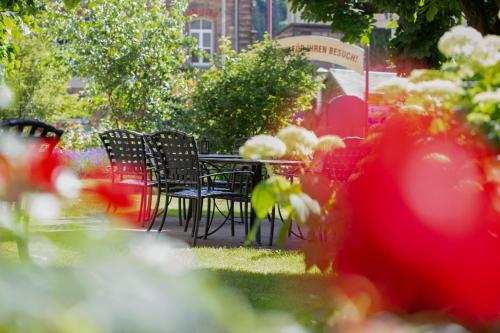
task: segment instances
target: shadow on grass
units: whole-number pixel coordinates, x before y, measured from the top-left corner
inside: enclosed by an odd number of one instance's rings
[[[326,323],[328,316],[333,312],[332,296],[329,291],[332,284],[333,276],[314,274],[260,273],[219,269],[209,270],[216,274],[220,281],[225,285],[236,290],[247,298],[253,307],[258,310],[267,311],[282,311],[287,312],[294,316],[299,322],[316,332],[321,332],[326,330]]]

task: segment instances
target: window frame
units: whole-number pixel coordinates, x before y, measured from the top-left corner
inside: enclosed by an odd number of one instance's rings
[[[191,57],[191,64],[198,67],[210,67],[213,61],[215,48],[214,49],[215,26],[213,20],[205,17],[197,17],[189,22],[189,36],[193,38],[193,34],[198,34],[197,45],[194,47],[198,50],[202,50],[204,54],[209,54],[208,59],[203,57],[203,56],[199,57],[195,63]],[[210,45],[211,46],[207,47],[203,45],[203,39],[205,34],[209,34]],[[199,28],[193,28],[192,26],[194,22],[199,22]],[[208,22],[210,24],[210,28],[204,28],[203,25],[204,22]],[[204,62],[205,58],[208,62]]]

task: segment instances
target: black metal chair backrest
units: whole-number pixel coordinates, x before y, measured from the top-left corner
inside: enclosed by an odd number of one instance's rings
[[[146,154],[147,161],[151,166],[155,174],[157,179],[162,183],[166,181],[166,171],[163,165],[163,155],[159,148],[154,142],[151,135],[144,135]]]
[[[153,154],[161,154],[153,159],[162,164],[163,172],[166,177],[167,184],[171,186],[198,186],[201,173],[198,157],[198,153],[194,137],[179,131],[169,129],[156,132],[150,135],[150,140]]]
[[[0,123],[1,132],[14,134],[17,136],[28,138],[40,139],[41,143],[40,149],[51,152],[60,140],[60,139],[64,132],[62,129],[58,129],[51,125],[37,120],[23,119],[10,119],[12,120],[7,120]]]
[[[127,130],[116,129],[100,133],[99,135],[108,155],[110,161],[112,173],[114,177],[135,176],[145,179],[147,170],[145,144],[143,135],[139,133]]]

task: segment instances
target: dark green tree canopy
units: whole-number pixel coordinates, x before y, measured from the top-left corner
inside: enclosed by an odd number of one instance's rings
[[[420,60],[421,65],[434,66],[438,65],[441,59],[437,50],[437,41],[449,28],[461,22],[464,17],[468,24],[484,34],[500,34],[500,20],[498,14],[500,7],[500,1],[496,0],[341,0],[290,0],[293,11],[300,11],[305,19],[326,22],[331,22],[333,30],[344,33],[344,40],[351,43],[359,40],[366,42],[374,25],[374,13],[393,13],[398,15],[396,32],[389,45],[395,60],[401,65],[408,61]]]

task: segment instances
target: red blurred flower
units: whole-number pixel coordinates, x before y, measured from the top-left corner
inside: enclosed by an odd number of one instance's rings
[[[30,146],[27,154],[27,160],[25,165],[26,169],[26,174],[28,183],[45,191],[53,191],[54,187],[53,183],[57,172],[57,168],[62,167],[62,162],[57,154],[52,154],[52,151],[48,149],[40,149],[40,144],[37,144]]]
[[[97,184],[91,187],[86,189],[87,192],[93,193],[102,199],[104,199],[106,203],[110,203],[113,207],[120,208],[127,208],[132,206],[133,202],[130,197],[130,194],[126,191],[124,187],[113,184],[106,182],[98,182]]]
[[[426,310],[445,310],[456,319],[472,325],[500,319],[500,216],[493,208],[491,196],[482,163],[490,151],[476,140],[464,139],[464,133],[451,131],[445,136],[428,135],[426,131],[428,119],[409,119],[399,115],[384,125],[383,136],[373,143],[371,157],[358,177],[345,185],[339,195],[337,209],[346,212],[347,220],[346,227],[338,232],[343,236],[336,253],[336,268],[339,273],[360,275],[369,278],[385,297],[386,305],[392,309],[407,312]],[[336,226],[338,221],[330,221]]]

